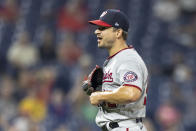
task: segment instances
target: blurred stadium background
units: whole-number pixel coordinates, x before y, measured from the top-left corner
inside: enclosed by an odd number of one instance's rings
[[[89,104],[88,97],[84,95],[80,87],[83,76],[88,74],[96,64],[101,65],[107,56],[107,52],[97,48],[96,37],[93,33],[95,28],[87,23],[88,20],[98,18],[102,11],[109,8],[114,8],[122,10],[129,16],[131,25],[127,42],[132,45],[141,55],[144,59],[149,69],[150,75],[150,80],[147,105],[147,116],[145,123],[149,131],[195,131],[196,129],[196,61],[196,0],[0,0],[0,131],[100,131],[94,121],[97,109]]]

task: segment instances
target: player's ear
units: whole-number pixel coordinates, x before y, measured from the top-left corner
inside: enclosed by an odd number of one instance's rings
[[[122,29],[118,29],[117,28],[116,33],[117,38],[123,37],[122,36],[123,30]]]

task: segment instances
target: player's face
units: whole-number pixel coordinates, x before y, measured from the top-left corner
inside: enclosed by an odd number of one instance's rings
[[[108,27],[98,26],[98,27],[95,31],[95,33],[97,36],[98,47],[101,48],[105,48],[109,49],[112,48],[113,45],[116,39],[114,29],[113,31],[113,27]]]

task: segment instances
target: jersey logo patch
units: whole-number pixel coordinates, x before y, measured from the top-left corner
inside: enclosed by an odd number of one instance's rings
[[[133,82],[137,80],[138,78],[137,74],[131,71],[130,71],[126,73],[123,78],[125,82]]]

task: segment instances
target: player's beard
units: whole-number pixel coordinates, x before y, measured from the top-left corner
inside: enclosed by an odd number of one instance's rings
[[[100,42],[99,44],[98,42],[98,48],[104,49],[108,49],[112,48],[113,44],[114,44],[115,40],[111,39],[113,40],[103,40],[103,38]]]

